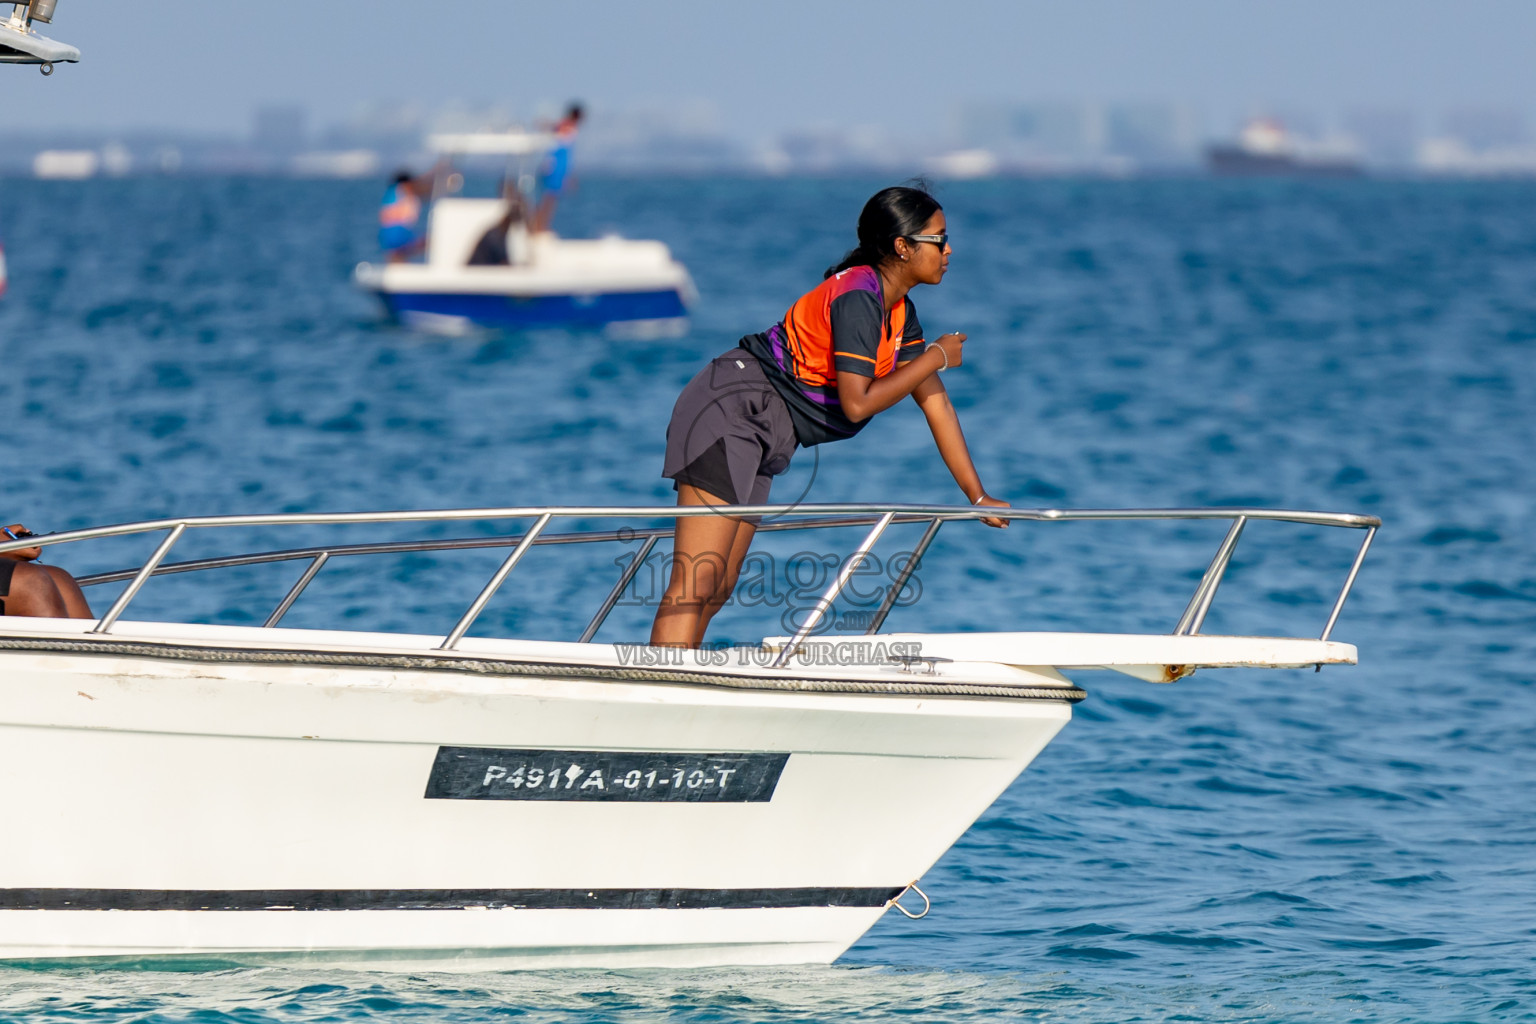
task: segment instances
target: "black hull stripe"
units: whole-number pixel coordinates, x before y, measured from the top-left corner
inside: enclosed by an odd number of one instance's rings
[[[146,889],[26,888],[0,889],[0,910],[274,911],[464,910],[469,909],[763,909],[809,907],[880,907],[904,891],[899,887],[816,887],[737,889],[424,889],[174,890]]]

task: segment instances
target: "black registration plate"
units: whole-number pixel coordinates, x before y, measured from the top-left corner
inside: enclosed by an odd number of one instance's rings
[[[789,755],[785,753],[721,753],[715,754],[554,750],[459,747],[444,747],[438,750],[425,793],[426,799],[529,800],[592,802],[678,802],[705,803],[765,802],[770,801]]]

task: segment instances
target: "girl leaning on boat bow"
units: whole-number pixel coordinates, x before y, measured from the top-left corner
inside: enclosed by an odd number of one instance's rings
[[[680,505],[766,504],[772,480],[787,468],[795,448],[852,437],[875,415],[910,395],[922,410],[944,462],[969,500],[976,505],[1007,507],[984,491],[939,372],[961,365],[965,334],[951,333],[926,343],[909,291],[918,284],[939,284],[951,257],[945,214],[936,200],[921,188],[894,187],[881,190],[866,203],[858,220],[858,245],[768,331],[744,337],[738,347],[713,360],[688,383],[678,399],[668,426],[663,476],[674,480]],[[678,518],[671,576],[654,621],[651,644],[699,647],[711,618],[729,598],[756,528],[754,520],[723,515]],[[986,519],[988,526],[1007,527],[1003,519]]]

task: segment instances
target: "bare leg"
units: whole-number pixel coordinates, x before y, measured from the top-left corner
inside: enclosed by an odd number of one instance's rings
[[[547,193],[539,199],[533,219],[532,232],[537,233],[550,230],[554,210],[557,200],[556,194]]]
[[[81,589],[71,574],[56,565],[38,566],[47,572],[64,604],[69,618],[90,619],[95,618]]]
[[[4,598],[6,614],[10,616],[23,616],[61,618],[68,617],[68,610],[51,576],[43,567],[27,562],[20,562],[15,567],[8,596]]]
[[[746,548],[737,544],[739,529],[743,524],[737,519],[720,514],[677,518],[672,572],[654,621],[651,637],[651,645],[689,647],[698,645],[713,610],[705,611],[728,581],[734,581]],[[678,505],[685,506],[729,504],[722,499],[687,484],[679,486]]]
[[[755,525],[743,520],[737,520],[737,527],[726,562],[726,572],[713,593],[703,607],[692,646],[696,648],[701,647],[709,624],[715,615],[730,598],[735,589],[740,570],[755,533]]]

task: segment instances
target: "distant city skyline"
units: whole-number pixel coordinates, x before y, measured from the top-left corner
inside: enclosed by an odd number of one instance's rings
[[[367,109],[499,106],[518,120],[552,112],[570,97],[630,118],[643,111],[684,112],[710,134],[757,145],[797,132],[861,132],[925,146],[954,131],[962,110],[988,104],[1117,104],[1121,110],[1177,110],[1203,137],[1229,130],[1250,114],[1295,112],[1334,123],[1354,111],[1382,111],[1391,117],[1442,118],[1468,110],[1498,133],[1498,110],[1523,119],[1536,92],[1536,63],[1528,58],[1536,33],[1536,3],[1490,0],[1471,5],[1423,0],[1360,0],[1346,5],[1318,0],[1077,0],[1070,4],[1012,0],[954,0],[940,7],[909,0],[786,0],[756,7],[701,0],[568,0],[559,4],[476,0],[431,4],[416,0],[328,0],[324,4],[227,4],[193,0],[61,0],[49,34],[82,48],[83,60],[45,79],[30,68],[4,68],[5,130],[162,131],[248,135],[257,109],[301,108],[311,131],[354,121]],[[1123,119],[1118,131],[1141,131]]]
[[[723,123],[707,103],[626,111],[602,110],[590,117],[580,141],[581,167],[594,172],[748,174],[928,173],[944,178],[1004,175],[1109,175],[1273,172],[1434,176],[1536,176],[1536,145],[1529,121],[1517,108],[1457,107],[1431,117],[1405,108],[1370,107],[1327,113],[1290,110],[1247,119],[1215,134],[1202,129],[1199,114],[1187,105],[1144,101],[1054,100],[963,103],[925,138],[899,137],[877,127],[808,126],[765,139],[747,140],[725,134]],[[518,120],[509,104],[375,104],[340,122],[317,124],[301,103],[258,106],[243,131],[203,132],[160,129],[0,129],[0,174],[31,173],[41,177],[89,177],[98,174],[274,174],[301,177],[376,177],[398,166],[424,168],[434,160],[428,141],[432,133],[501,130]]]

